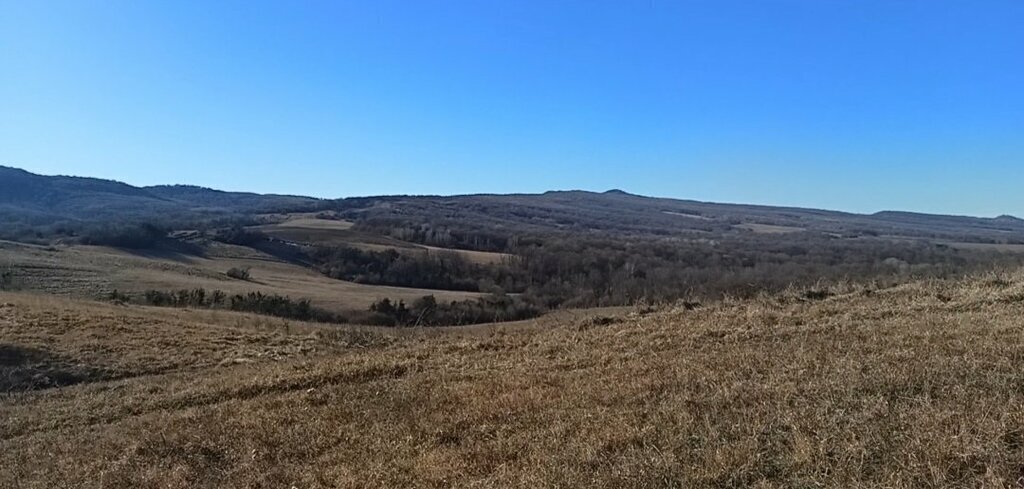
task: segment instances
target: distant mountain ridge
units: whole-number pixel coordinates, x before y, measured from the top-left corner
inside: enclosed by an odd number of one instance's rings
[[[195,186],[167,185],[148,187],[137,187],[117,181],[77,176],[46,176],[34,174],[20,169],[0,166],[0,210],[7,215],[22,213],[37,220],[46,219],[94,220],[130,216],[140,216],[171,213],[204,212],[209,213],[248,213],[314,205],[321,200],[307,197],[270,195],[239,192],[227,192]]]
[[[559,230],[573,232],[606,231],[615,233],[646,234],[669,236],[683,234],[693,238],[697,232],[710,236],[723,236],[738,233],[816,232],[847,238],[862,236],[871,237],[917,238],[990,243],[1024,243],[1024,220],[1004,217],[995,218],[937,215],[895,211],[885,211],[869,215],[828,210],[741,204],[726,204],[641,196],[618,190],[602,192],[572,191],[549,191],[542,194],[484,194],[453,196],[390,196],[351,198],[331,202],[352,220],[402,221],[406,226],[418,223],[444,223],[452,227],[456,222],[470,222],[480,230],[489,228],[528,231]]]
[[[599,229],[611,232],[658,234],[713,232],[791,232],[806,231],[851,236],[881,236],[914,237],[987,242],[1024,242],[1024,220],[1006,215],[995,218],[938,215],[888,210],[869,215],[827,210],[740,204],[725,204],[641,196],[617,189],[600,192],[579,191],[549,191],[542,194],[484,194],[449,196],[380,196],[325,200],[308,197],[224,191],[189,185],[165,185],[138,187],[111,180],[72,176],[42,176],[20,169],[0,166],[0,222],[42,224],[63,221],[143,220],[153,218],[230,215],[251,215],[260,213],[335,210],[353,220],[402,220],[414,223],[466,221],[481,227],[495,227],[517,232],[533,230],[585,231]]]

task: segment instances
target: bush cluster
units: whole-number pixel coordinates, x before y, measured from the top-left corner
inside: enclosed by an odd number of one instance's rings
[[[439,303],[433,295],[424,296],[416,300],[408,307],[402,299],[396,302],[388,298],[381,299],[370,306],[371,315],[370,324],[393,326],[453,326],[528,319],[536,317],[542,313],[541,309],[518,298],[500,294],[495,294],[473,300]]]
[[[347,322],[346,318],[313,306],[308,299],[293,300],[289,297],[275,294],[265,294],[261,292],[252,292],[245,294],[229,295],[219,290],[208,291],[202,288],[168,291],[148,290],[143,295],[144,304],[165,307],[224,308],[232,310],[306,321],[341,323]]]
[[[226,273],[227,276],[235,279],[248,281],[251,277],[250,269],[246,267],[247,268],[231,267]]]

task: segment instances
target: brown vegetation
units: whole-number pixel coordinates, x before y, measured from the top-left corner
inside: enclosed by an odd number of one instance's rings
[[[881,289],[863,286],[830,287],[632,313],[600,312],[585,318],[548,317],[526,328],[388,332],[324,327],[218,311],[187,311],[103,305],[21,295],[0,294],[0,367],[5,374],[33,366],[44,356],[84,369],[62,387],[19,383],[0,399],[0,487],[964,487],[1017,485],[1024,474],[1024,368],[1024,277],[989,275],[956,282],[932,281]]]
[[[306,267],[286,262],[247,247],[213,243],[204,246],[203,255],[186,255],[159,251],[135,252],[104,247],[84,246],[61,246],[47,247],[0,241],[0,270],[11,273],[11,280],[24,289],[81,298],[105,298],[115,289],[123,293],[140,296],[150,289],[165,291],[196,288],[219,289],[229,294],[244,294],[258,292],[310,299],[314,305],[336,313],[365,310],[373,303],[383,298],[411,301],[423,296],[434,294],[441,301],[470,300],[482,296],[478,293],[379,286],[334,280]],[[251,279],[247,281],[229,278],[225,272],[232,268],[250,270]]]

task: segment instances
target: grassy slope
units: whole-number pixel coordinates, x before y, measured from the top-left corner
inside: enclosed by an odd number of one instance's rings
[[[339,312],[355,309],[364,310],[373,302],[385,297],[410,301],[431,293],[442,301],[467,299],[480,296],[474,293],[366,285],[331,279],[310,269],[284,262],[247,248],[213,243],[204,257],[158,252],[132,252],[102,247],[82,246],[42,247],[0,241],[0,270],[12,269],[27,288],[76,297],[98,297],[117,288],[120,292],[139,293],[149,289],[172,290],[202,287],[211,290],[218,289],[233,293],[260,291],[311,299],[316,306]],[[231,267],[251,267],[252,281],[231,280],[224,273]]]
[[[320,328],[282,322],[259,325],[249,316],[119,307],[0,294],[0,344],[46,350],[63,360],[117,373],[75,386],[0,395],[0,486],[7,487],[582,487],[719,487],[726,486],[965,487],[1014,485],[1024,473],[1024,321],[1024,278],[983,277],[956,283],[921,283],[868,293],[855,287],[823,300],[809,301],[794,293],[741,302],[725,302],[694,310],[672,309],[643,314],[607,313],[593,319],[554,315],[526,328],[430,331],[395,334]]]

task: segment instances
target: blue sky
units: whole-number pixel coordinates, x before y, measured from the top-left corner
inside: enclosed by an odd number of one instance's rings
[[[0,0],[0,163],[42,173],[96,176],[137,184],[186,183],[228,189],[335,197],[395,193],[435,194],[619,188],[644,194],[715,201],[792,205],[865,212],[892,209],[979,215],[1024,214],[1024,1],[777,0],[639,1],[402,1],[318,2],[81,0],[72,2]]]

